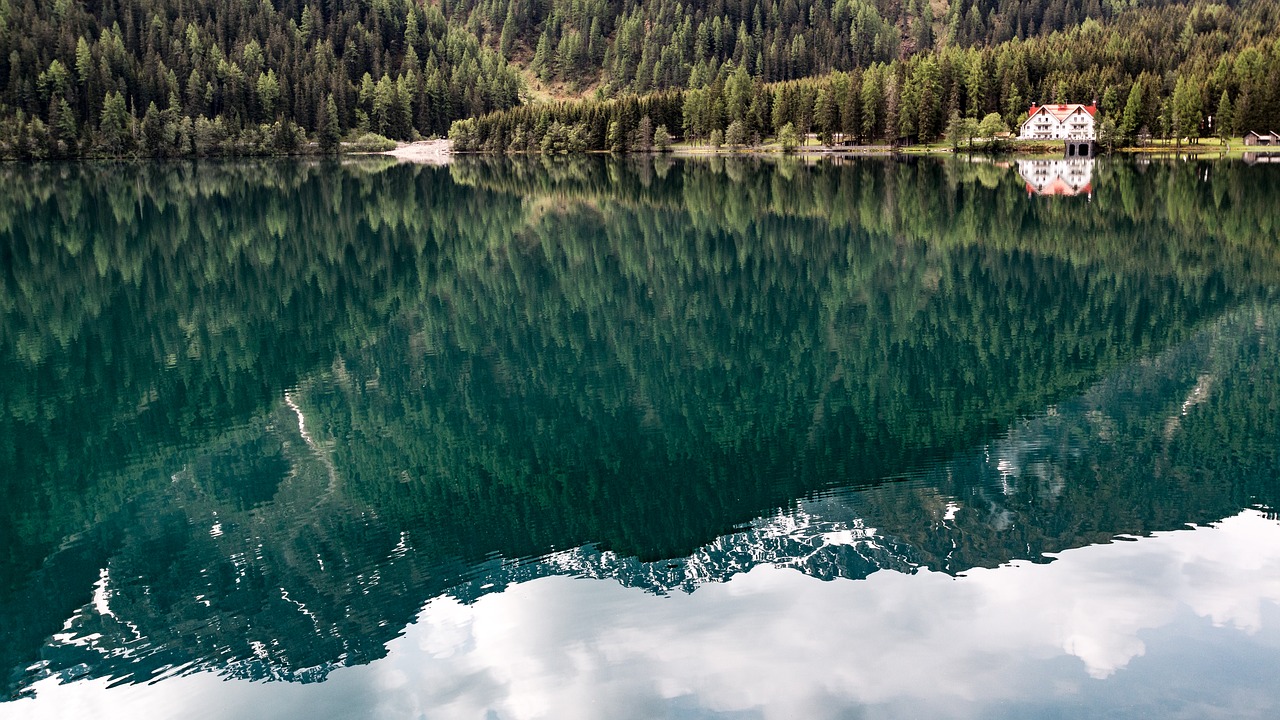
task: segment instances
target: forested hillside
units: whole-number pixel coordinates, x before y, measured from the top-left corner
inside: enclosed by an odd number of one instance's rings
[[[530,69],[545,81],[560,81],[574,88],[599,81],[609,88],[640,92],[667,87],[698,86],[713,79],[720,65],[732,61],[767,82],[851,69],[877,61],[888,61],[942,45],[992,44],[1073,27],[1089,18],[1104,19],[1130,4],[1119,0],[967,0],[931,2],[924,0],[716,0],[707,3],[655,0],[457,0],[450,14],[478,32],[497,32],[503,51],[527,54]]]
[[[243,154],[296,151],[304,132],[331,147],[342,134],[357,128],[405,139],[414,132],[443,135],[452,120],[514,105],[519,101],[520,78],[495,50],[482,44],[473,33],[450,22],[436,5],[409,0],[101,0],[0,0],[0,100],[3,104],[0,155],[140,154]]]
[[[850,140],[927,140],[939,137],[952,117],[982,118],[994,113],[1012,126],[1030,101],[1097,100],[1121,133],[1183,134],[1265,128],[1280,111],[1280,3],[1270,0],[1230,0],[1223,3],[1141,0],[717,0],[699,5],[667,0],[0,0],[0,157],[289,153],[305,149],[332,151],[341,138],[372,132],[397,139],[445,134],[453,121],[515,107],[534,98],[584,98],[575,108],[544,102],[535,110],[463,130],[485,150],[538,149],[557,121],[551,149],[627,149],[650,142],[639,134],[644,116],[624,118],[616,102],[599,128],[581,119],[612,97],[687,89],[702,91],[680,97],[681,119],[666,126],[672,136],[711,139],[715,132],[748,141],[773,135],[785,124]],[[1211,114],[1232,122],[1210,126]],[[616,120],[619,130],[610,142],[608,128]]]
[[[692,140],[733,145],[756,144],[791,125],[797,134],[816,132],[827,142],[916,142],[937,140],[958,120],[988,118],[1015,130],[1031,102],[1099,102],[1102,130],[1118,142],[1132,142],[1144,131],[1154,137],[1235,136],[1249,130],[1270,130],[1280,116],[1280,4],[1258,0],[1233,7],[1201,3],[1132,8],[1102,23],[1090,19],[1067,30],[990,45],[962,46],[968,38],[957,34],[952,42],[934,39],[932,49],[908,55],[902,48],[897,58],[834,71],[818,77],[769,83],[769,64],[757,75],[749,62],[727,60],[702,84],[695,69],[691,88],[674,100],[666,93],[599,102],[592,100],[519,108],[457,123],[454,134],[461,147],[489,151],[583,149],[625,151],[651,144],[651,131],[662,123],[669,132]],[[647,126],[643,107],[657,107]]]

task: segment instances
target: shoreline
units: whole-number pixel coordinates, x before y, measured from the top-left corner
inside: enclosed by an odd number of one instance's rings
[[[401,162],[442,166],[450,163],[452,156],[452,144],[450,140],[444,139],[437,139],[398,144],[395,149],[374,154],[390,156]]]

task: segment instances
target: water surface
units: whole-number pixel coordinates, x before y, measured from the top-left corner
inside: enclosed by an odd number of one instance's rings
[[[1280,172],[1241,164],[1039,165],[871,160],[836,163],[585,159],[572,161],[466,160],[447,168],[311,163],[8,166],[0,174],[0,585],[0,661],[7,678],[0,717],[572,717],[1273,716],[1280,702],[1266,671],[1280,660],[1280,455],[1280,304]]]

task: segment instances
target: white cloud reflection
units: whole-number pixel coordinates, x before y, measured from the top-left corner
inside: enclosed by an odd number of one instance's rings
[[[782,718],[1038,715],[1068,703],[1077,717],[1093,706],[1140,715],[1150,709],[1186,709],[1189,715],[1274,716],[1280,711],[1280,692],[1263,681],[1280,662],[1280,524],[1250,510],[1211,527],[1067,551],[1050,564],[1016,563],[1005,568],[972,570],[960,578],[924,571],[912,576],[882,571],[865,580],[822,582],[792,570],[763,566],[687,595],[655,596],[608,581],[550,577],[519,584],[466,605],[447,597],[431,601],[380,662],[336,671],[322,684],[228,682],[206,673],[108,690],[102,679],[58,686],[51,680],[36,685],[37,698],[0,706],[2,717],[131,718],[603,718],[698,717],[720,714]]]

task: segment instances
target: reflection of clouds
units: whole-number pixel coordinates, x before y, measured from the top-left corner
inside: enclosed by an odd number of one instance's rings
[[[767,718],[838,717],[859,706],[870,715],[983,716],[1024,703],[1071,700],[1127,681],[1126,667],[1152,649],[1140,682],[1176,682],[1157,651],[1234,662],[1241,648],[1276,660],[1276,629],[1263,621],[1280,601],[1280,524],[1248,511],[1213,527],[1067,551],[1052,563],[972,570],[960,578],[924,571],[911,575],[882,571],[863,581],[821,582],[798,572],[766,565],[687,595],[657,597],[609,582],[550,577],[513,586],[467,605],[447,596],[431,601],[383,659],[368,666],[338,670],[322,685],[225,683],[204,674],[110,691],[98,680],[58,687],[38,684],[39,699],[0,706],[0,714],[40,717],[131,716],[241,717],[536,718],[660,717],[740,712]],[[1202,694],[1249,699],[1248,711],[1267,716],[1278,702],[1274,689],[1205,687]],[[1166,690],[1144,686],[1140,693],[1149,696]]]

